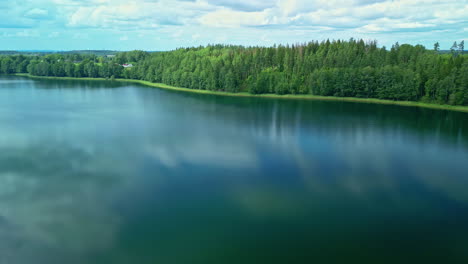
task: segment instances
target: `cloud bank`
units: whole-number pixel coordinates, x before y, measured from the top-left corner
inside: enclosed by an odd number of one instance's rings
[[[2,43],[0,49],[124,49],[168,50],[183,46],[203,45],[210,43],[222,43],[252,45],[271,45],[275,43],[292,43],[312,40],[360,38],[369,39],[377,39],[381,45],[390,45],[396,41],[415,44],[421,44],[431,47],[434,42],[439,41],[443,48],[448,48],[453,42],[468,38],[468,2],[449,0],[442,1],[424,0],[358,0],[342,1],[334,0],[282,0],[272,1],[250,0],[55,0],[17,0],[0,3],[0,10],[6,14],[0,23]],[[33,38],[38,41],[25,41],[25,38]]]

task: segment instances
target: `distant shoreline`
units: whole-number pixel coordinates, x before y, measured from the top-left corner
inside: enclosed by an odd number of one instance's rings
[[[151,87],[169,90],[179,91],[202,94],[218,95],[222,96],[239,97],[267,98],[282,99],[305,100],[328,101],[339,101],[377,104],[394,105],[425,108],[463,112],[468,113],[468,106],[461,106],[443,105],[419,102],[405,101],[397,101],[368,98],[344,97],[321,96],[313,95],[304,95],[306,94],[297,95],[257,94],[252,94],[243,92],[237,93],[192,89],[172,86],[161,83],[154,83],[142,80],[126,79],[116,79],[113,81],[136,83]],[[102,78],[92,78],[86,77],[82,78],[72,77],[61,77],[39,76],[35,76],[28,74],[11,74],[14,76],[19,76],[31,78],[42,79],[73,80],[104,81],[111,81],[110,79]]]

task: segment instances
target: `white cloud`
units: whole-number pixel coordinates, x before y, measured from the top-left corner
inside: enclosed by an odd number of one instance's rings
[[[200,39],[201,35],[199,34],[193,34],[192,37],[193,40],[196,40]]]
[[[47,18],[49,15],[49,11],[45,9],[35,8],[33,8],[25,13],[25,17],[32,18]]]
[[[232,10],[245,11],[261,11],[268,8],[274,7],[275,5],[274,1],[254,0],[247,1],[231,0],[207,0],[207,4],[208,3],[215,6],[232,9]]]
[[[4,32],[3,35],[4,38],[13,37],[26,38],[39,37],[40,35],[39,31],[35,30],[25,29],[24,30],[12,32]]]
[[[190,45],[206,44],[221,41],[225,43],[253,45],[270,43],[301,42],[316,39],[340,39],[352,37],[378,40],[387,45],[397,41],[429,44],[438,41],[467,38],[465,29],[468,28],[468,4],[463,1],[447,0],[442,1],[428,0],[282,0],[269,1],[257,0],[74,0],[25,0],[20,6],[14,1],[0,3],[0,9],[8,10],[8,15],[0,23],[0,28],[9,29],[4,31],[9,36],[17,34],[14,29],[21,28],[39,30],[44,38],[53,32],[64,32],[56,40],[93,38],[93,43],[85,43],[101,48],[111,45],[110,39],[118,39],[126,35],[130,40],[137,37],[148,41],[130,42],[119,42],[122,47],[152,49],[161,49],[153,45],[160,45],[167,49]],[[148,46],[134,46],[146,44]],[[258,37],[267,35],[267,38]]]
[[[270,24],[270,19],[266,12],[250,12],[236,11],[225,9],[223,9],[218,11],[212,12],[200,18],[200,23],[206,26],[219,27],[232,27],[251,26],[255,26],[266,25]]]

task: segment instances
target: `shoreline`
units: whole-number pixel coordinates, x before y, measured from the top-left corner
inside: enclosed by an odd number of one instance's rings
[[[345,102],[368,103],[373,104],[396,105],[410,107],[428,108],[433,109],[455,111],[468,113],[468,106],[459,106],[443,105],[428,103],[408,101],[397,101],[369,98],[343,97],[322,96],[312,95],[295,95],[259,94],[257,95],[244,92],[237,93],[214,91],[192,89],[172,86],[161,83],[153,83],[148,81],[129,79],[117,79],[113,80],[104,78],[93,78],[85,77],[81,78],[73,77],[62,77],[40,76],[35,76],[27,74],[17,74],[19,73],[11,75],[16,76],[40,79],[74,80],[103,81],[112,81],[136,83],[146,86],[162,89],[194,93],[203,94],[237,97],[269,98],[276,99],[310,100],[323,101],[341,101]]]

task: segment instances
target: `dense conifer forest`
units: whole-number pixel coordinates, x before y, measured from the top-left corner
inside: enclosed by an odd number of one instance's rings
[[[431,51],[420,45],[395,44],[390,49],[378,47],[377,43],[351,39],[347,41],[327,41],[293,45],[266,47],[251,47],[216,45],[204,47],[183,48],[172,51],[150,53],[142,51],[121,52],[116,55],[100,56],[93,54],[53,54],[41,56],[10,55],[0,56],[0,73],[6,74],[21,73],[28,73],[36,76],[121,78],[143,80],[193,89],[233,92],[249,92],[253,94],[309,94],[327,96],[387,99],[391,100],[412,101],[454,105],[468,105],[468,55],[464,54],[464,42],[454,44],[449,52],[440,52],[438,42]],[[131,64],[134,66],[124,68],[122,64]]]

